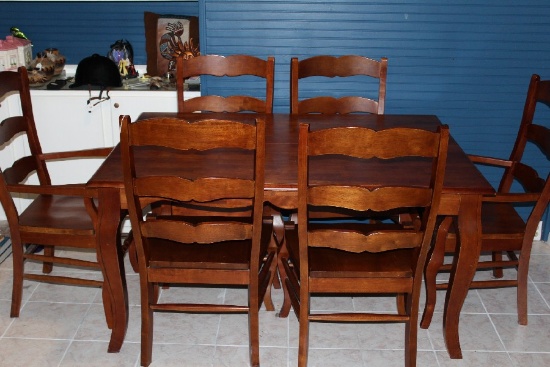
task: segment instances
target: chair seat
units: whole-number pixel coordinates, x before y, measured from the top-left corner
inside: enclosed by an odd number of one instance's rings
[[[83,198],[79,197],[58,195],[39,195],[23,212],[20,216],[19,224],[24,227],[32,227],[47,228],[51,231],[56,229],[63,230],[77,231],[82,235],[94,235],[94,225],[86,209]]]
[[[483,229],[482,229],[484,236],[490,236],[495,234],[504,235],[519,234],[522,239],[526,226],[524,221],[516,211],[513,205],[506,203],[502,203],[484,202],[482,206],[482,223]]]
[[[526,224],[512,205],[508,203],[484,202],[482,205],[482,252],[501,251],[510,251],[521,250],[523,243],[524,234],[526,229]],[[451,252],[455,251],[456,241],[455,229],[452,228],[447,238],[445,252]]]

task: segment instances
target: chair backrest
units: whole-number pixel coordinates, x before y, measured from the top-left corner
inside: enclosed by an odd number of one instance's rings
[[[9,192],[7,185],[21,183],[35,172],[41,185],[48,185],[52,183],[45,163],[39,156],[42,152],[35,124],[29,88],[28,74],[24,67],[19,67],[17,72],[9,71],[0,72],[0,101],[7,105],[4,99],[13,93],[18,94],[22,113],[14,116],[10,110],[10,116],[4,119],[0,124],[0,145],[5,149],[22,135],[26,136],[26,140],[29,150],[17,148],[17,153],[28,151],[31,155],[16,157],[9,163],[3,160],[0,178],[0,198],[9,221],[17,222],[17,212],[12,197]]]
[[[273,113],[274,75],[274,57],[269,57],[265,60],[254,56],[244,55],[221,56],[215,55],[201,55],[193,58],[177,57],[177,76],[176,80],[178,104],[178,112],[196,112],[200,111],[219,112],[242,112],[247,111],[261,113]],[[225,97],[210,95],[205,95],[184,101],[184,81],[191,77],[208,75],[218,77],[254,76],[265,79],[265,100],[256,96],[234,95]]]
[[[360,127],[343,127],[309,131],[309,125],[301,124],[299,133],[298,178],[299,193],[298,216],[298,226],[301,263],[307,259],[307,247],[328,247],[350,252],[377,252],[408,248],[422,248],[422,256],[426,256],[435,224],[437,208],[439,204],[446,162],[448,142],[448,126],[442,126],[435,132],[406,128],[396,128],[378,131]],[[347,228],[337,224],[334,230],[318,229],[308,222],[309,212],[317,207],[336,207],[361,213],[390,211],[401,208],[408,212],[417,207],[423,215],[420,222],[413,228],[402,227],[397,230],[394,225],[386,232],[381,226],[371,233],[360,233],[355,225]],[[426,173],[426,185],[422,187],[407,184],[407,179],[403,177],[402,184],[378,182],[375,178],[366,186],[353,182],[340,182],[342,179],[336,175],[329,177],[324,174],[323,179],[313,177],[313,164],[322,164],[322,170],[330,170],[331,163],[335,171],[339,169],[346,170],[345,165],[349,160],[357,170],[362,165],[366,176],[377,176],[372,170],[395,169],[401,164],[419,164],[418,169]],[[299,267],[308,270],[307,263]]]
[[[534,74],[531,78],[525,103],[521,123],[516,140],[509,159],[511,163],[510,167],[506,168],[500,183],[498,193],[508,193],[515,191],[512,186],[514,181],[518,182],[525,191],[532,194],[532,202],[536,202],[528,218],[526,230],[526,237],[533,238],[538,224],[542,217],[550,199],[550,172],[546,170],[546,175],[539,176],[541,171],[535,169],[525,158],[524,153],[527,147],[534,147],[533,152],[538,148],[542,154],[543,159],[550,160],[550,131],[548,127],[534,123],[536,107],[543,103],[550,108],[550,80],[541,81],[539,75]],[[519,200],[530,200],[527,198]]]
[[[125,186],[131,222],[141,264],[145,259],[147,238],[152,237],[186,243],[207,243],[234,240],[253,239],[253,251],[259,252],[263,204],[265,145],[265,126],[263,120],[258,120],[255,125],[223,120],[202,120],[191,123],[181,119],[159,118],[144,120],[131,124],[129,115],[122,119],[121,144]],[[197,225],[197,217],[171,216],[143,217],[144,211],[150,205],[158,202],[171,204],[186,203],[212,203],[222,207],[225,203],[231,210],[239,203],[252,204],[253,209],[247,220],[226,218],[225,222],[218,220]],[[220,175],[220,169],[227,165],[223,160],[224,153],[230,151],[242,151],[250,162],[249,169],[239,173],[227,169]],[[139,172],[139,149],[158,151],[154,156],[157,161],[155,172]],[[211,167],[193,165],[193,155],[210,155]]]
[[[380,61],[357,55],[349,55],[338,57],[322,55],[300,60],[296,58],[291,58],[291,114],[317,113],[328,114],[343,114],[359,112],[377,114],[384,114],[386,90],[387,69],[388,59],[382,57]],[[307,99],[299,99],[299,79],[318,77],[345,77],[364,76],[378,79],[377,95],[368,97],[364,95],[356,96],[346,96],[349,86],[342,91],[323,87],[322,96],[313,96]],[[341,94],[345,96],[338,98],[332,97]],[[333,96],[325,96],[329,93]],[[367,89],[363,86],[362,90]]]

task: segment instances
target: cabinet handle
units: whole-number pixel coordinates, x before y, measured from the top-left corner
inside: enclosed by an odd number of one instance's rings
[[[114,103],[114,107],[117,108],[119,108],[120,104],[119,106],[119,103]]]

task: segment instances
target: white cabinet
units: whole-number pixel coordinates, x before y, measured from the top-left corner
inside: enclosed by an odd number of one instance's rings
[[[104,100],[96,104],[97,99],[87,103],[91,93],[87,90],[32,90],[31,95],[38,134],[44,152],[74,150],[98,147],[106,147],[113,146],[119,142],[119,116],[127,114],[135,121],[142,112],[175,112],[177,108],[176,91],[122,90],[109,91],[110,99]],[[53,184],[86,182],[101,164],[102,159],[88,159],[75,162],[62,161],[49,163],[48,166]],[[11,96],[5,101],[0,101],[0,121],[10,115],[21,113],[17,96]],[[0,146],[0,167],[5,154],[20,157],[26,148],[22,141],[14,151],[6,152]],[[186,98],[191,98],[200,95],[200,92],[185,92]],[[0,209],[0,220],[5,219],[5,213]],[[98,96],[100,91],[92,91],[92,96]]]

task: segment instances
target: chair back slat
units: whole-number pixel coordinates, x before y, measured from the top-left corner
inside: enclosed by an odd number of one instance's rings
[[[308,149],[308,155],[338,154],[347,155],[360,158],[368,158],[377,157],[383,159],[388,159],[403,156],[412,156],[433,157],[438,154],[438,147],[435,143],[439,137],[428,131],[418,129],[402,128],[396,128],[389,130],[384,130],[378,131],[356,127],[345,127],[343,128],[326,129],[311,132],[309,136]]]
[[[308,243],[310,247],[326,247],[354,253],[369,252],[375,253],[393,250],[420,247],[422,244],[423,236],[423,232],[411,231],[407,232],[403,231],[380,230],[364,234],[357,231],[335,230],[311,230],[308,234]]]
[[[183,57],[177,57],[177,71],[176,84],[178,104],[178,112],[246,112],[273,113],[274,77],[274,67],[275,59],[269,56],[266,60],[250,55],[233,55],[229,56],[207,55],[202,55],[187,59]],[[198,76],[228,77],[253,76],[265,79],[265,100],[257,96],[242,95],[228,96],[210,96],[204,95],[186,100],[185,96],[184,85],[186,79]]]
[[[249,180],[226,178],[200,178],[196,180],[185,179],[180,177],[166,176],[148,176],[134,179],[134,190],[136,195],[147,197],[155,197],[181,201],[189,201],[206,202],[215,201],[223,199],[240,199],[253,198],[255,191],[255,185],[253,180]]]
[[[191,244],[197,243],[201,244],[205,244],[224,241],[252,239],[252,223],[226,222],[205,222],[198,224],[190,223],[180,220],[166,220],[158,219],[147,221],[141,224],[141,232],[144,237],[160,238],[182,243]]]
[[[388,59],[383,57],[380,61],[357,55],[348,55],[337,57],[325,55],[320,55],[301,60],[291,58],[291,114],[306,114],[310,113],[333,114],[364,113],[383,114],[385,107],[387,68]],[[312,77],[336,78],[334,77],[353,79],[358,76],[362,76],[377,79],[378,85],[376,96],[359,95],[355,96],[341,96],[311,95],[305,98],[299,96],[299,80]]]

